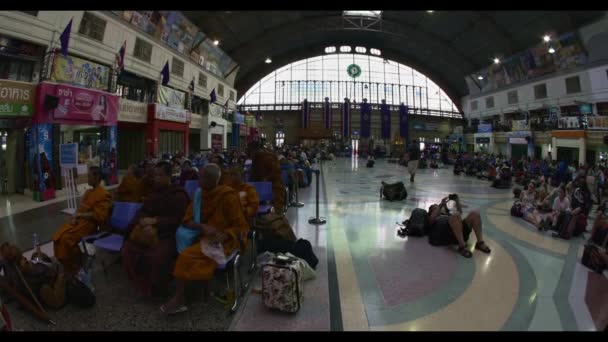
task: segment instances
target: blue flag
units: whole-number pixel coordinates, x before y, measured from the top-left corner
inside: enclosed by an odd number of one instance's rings
[[[215,87],[210,94],[210,103],[215,103],[217,101],[217,97],[215,91]]]
[[[61,53],[65,56],[67,56],[71,31],[72,23],[73,19],[70,20],[70,21],[59,38],[61,46]]]
[[[381,106],[381,137],[384,139],[390,139],[391,131],[391,117],[390,108],[388,104],[383,99]]]
[[[162,85],[165,86],[169,83],[169,66],[168,61],[167,61],[161,72],[162,78]]]
[[[331,129],[332,127],[332,115],[331,106],[329,102],[329,98],[327,97],[326,96],[323,109],[324,121],[326,130],[327,129]]]
[[[406,144],[409,140],[408,114],[409,108],[405,105],[402,102],[399,108],[400,118],[400,136],[405,140]]]
[[[368,138],[370,137],[371,129],[371,104],[367,103],[367,99],[363,99],[363,102],[360,107],[361,121],[360,123],[361,127],[361,132],[360,136],[363,138]]]
[[[349,139],[351,134],[350,129],[351,122],[350,113],[351,109],[350,106],[350,102],[348,98],[344,98],[344,103],[342,107],[342,128],[343,138],[348,139]]]
[[[309,120],[309,112],[310,108],[307,99],[304,99],[303,103],[302,104],[302,128],[308,128]]]

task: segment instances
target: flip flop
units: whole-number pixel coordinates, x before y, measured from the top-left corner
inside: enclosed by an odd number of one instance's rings
[[[161,305],[160,310],[163,314],[170,315],[172,315],[188,311],[188,310],[187,306],[183,305],[178,308],[175,310],[170,312],[165,309],[165,304]]]

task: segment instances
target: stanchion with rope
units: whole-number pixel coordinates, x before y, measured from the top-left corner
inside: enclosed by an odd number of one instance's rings
[[[322,225],[326,223],[327,222],[325,218],[323,218],[319,217],[319,181],[320,169],[312,170],[312,172],[316,174],[316,217],[314,217],[310,218],[308,222],[311,224],[316,225]]]

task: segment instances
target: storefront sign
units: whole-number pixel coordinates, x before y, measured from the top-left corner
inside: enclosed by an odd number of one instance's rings
[[[511,137],[513,138],[509,138],[509,143],[512,144],[523,144],[527,145],[528,143],[525,138]]]
[[[48,90],[42,92],[42,96],[43,108],[45,94],[52,94],[59,98],[58,107],[51,111],[53,116],[53,121],[72,123],[76,122],[93,124],[98,125],[116,125],[119,107],[118,102],[118,96],[104,92],[59,84],[55,85],[47,84],[43,84],[43,89]],[[50,88],[44,87],[49,85]]]
[[[78,163],[78,155],[79,149],[77,143],[72,143],[68,144],[60,144],[59,155],[60,153],[60,166],[63,168],[72,168],[77,167]]]
[[[222,150],[223,148],[223,138],[222,134],[211,134],[212,142],[212,149],[217,149]]]
[[[523,131],[528,130],[530,129],[529,125],[530,124],[525,121],[527,120],[513,120],[512,123],[512,130],[515,131]]]
[[[159,89],[159,103],[169,107],[175,108],[184,109],[186,93],[167,87],[160,85],[158,89]]]
[[[492,124],[479,124],[478,127],[478,133],[487,133],[492,132]]]
[[[481,144],[489,144],[491,139],[488,137],[482,137],[480,138],[476,138],[476,143]]]
[[[579,106],[580,113],[584,115],[591,115],[593,111],[592,110],[592,104],[583,104]]]
[[[246,125],[249,127],[254,127],[255,125],[255,117],[252,115],[246,115],[245,118]]]
[[[235,113],[234,116],[234,123],[243,124],[245,124],[245,117],[244,115],[239,113]]]
[[[608,130],[608,117],[606,116],[590,116],[587,118],[588,122],[588,130]]]
[[[191,114],[191,119],[190,126],[188,126],[192,129],[201,129],[203,120],[201,115],[195,114]]]
[[[66,57],[59,53],[56,53],[54,59],[51,75],[51,80],[56,82],[67,83],[94,89],[104,90],[108,90],[110,72],[110,68],[102,65],[79,58],[71,56]]]
[[[125,122],[147,123],[147,112],[148,104],[121,98],[119,99],[120,109],[118,119],[118,121]]]
[[[561,117],[558,122],[558,128],[563,129],[572,129],[577,130],[581,128],[582,120],[582,119],[577,116],[573,116],[571,117]],[[594,118],[589,118],[592,119]]]
[[[14,81],[0,80],[0,116],[30,116],[34,113],[35,94],[36,84]]]
[[[155,108],[155,118],[159,120],[171,121],[176,122],[186,123],[191,121],[190,112],[183,109],[174,108],[165,106],[160,104],[154,104]]]

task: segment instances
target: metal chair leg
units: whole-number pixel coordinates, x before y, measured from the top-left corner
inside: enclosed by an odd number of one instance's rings
[[[230,314],[234,313],[239,303],[240,293],[239,282],[240,278],[238,274],[238,271],[240,263],[240,255],[237,255],[234,262],[233,267],[233,294],[232,305],[230,308]],[[229,287],[229,271],[226,273],[228,289]]]

